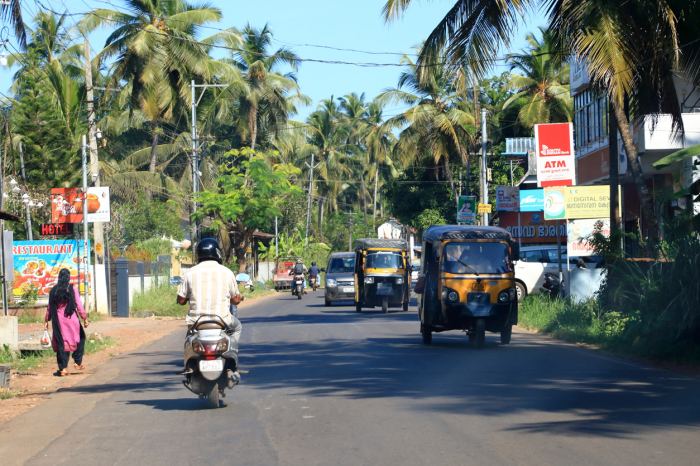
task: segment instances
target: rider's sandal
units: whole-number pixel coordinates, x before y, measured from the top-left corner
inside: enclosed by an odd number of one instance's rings
[[[76,364],[74,365],[76,370],[84,370],[85,368],[86,367],[81,364],[81,365]]]
[[[59,370],[54,373],[54,375],[60,377],[68,376],[71,374],[68,372],[64,369],[65,370]]]

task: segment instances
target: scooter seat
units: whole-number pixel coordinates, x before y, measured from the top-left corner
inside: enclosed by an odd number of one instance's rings
[[[226,328],[220,323],[216,322],[204,322],[197,325],[196,324],[196,329],[199,330],[218,330]]]

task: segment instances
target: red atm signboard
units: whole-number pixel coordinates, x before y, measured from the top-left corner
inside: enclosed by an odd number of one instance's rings
[[[59,224],[44,224],[40,225],[40,235],[44,236],[51,235],[72,235],[74,232],[74,228],[72,223],[63,223]]]
[[[557,123],[535,125],[535,138],[537,154],[537,175],[538,187],[565,186],[575,185],[575,162],[573,132],[573,125],[569,123]]]

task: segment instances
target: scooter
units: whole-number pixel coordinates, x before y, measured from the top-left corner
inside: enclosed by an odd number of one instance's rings
[[[558,274],[557,274],[547,272],[543,275],[545,276],[545,281],[542,287],[540,287],[540,292],[545,295],[547,295],[551,298],[557,298],[561,296],[561,291],[564,287],[560,282]]]
[[[314,290],[312,291],[317,291],[318,285],[318,277],[314,276],[311,276],[309,279],[309,286]]]
[[[292,294],[297,296],[299,300],[301,300],[304,293],[304,279],[303,275],[296,275],[295,274],[294,279],[292,286]]]
[[[238,285],[248,289],[252,292],[254,291],[254,283],[250,276],[251,275],[249,275],[245,273],[238,273],[240,274],[236,275],[236,280]]]
[[[183,385],[201,398],[206,400],[206,407],[211,408],[219,408],[219,395],[225,397],[224,390],[234,388],[241,380],[238,365],[238,344],[233,337],[233,329],[219,315],[202,315],[188,329],[184,347],[184,360],[185,370],[179,375],[184,375]]]

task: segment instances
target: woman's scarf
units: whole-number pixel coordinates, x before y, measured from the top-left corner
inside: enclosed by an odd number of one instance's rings
[[[56,295],[67,295],[68,299],[64,313],[65,316],[70,318],[76,309],[75,296],[72,284],[68,284],[68,287],[60,292],[57,286],[52,288],[49,295],[49,311],[51,319],[54,339],[55,339],[57,348],[61,349],[65,349],[65,344],[62,336],[60,324],[58,316],[58,306],[59,302]]]

